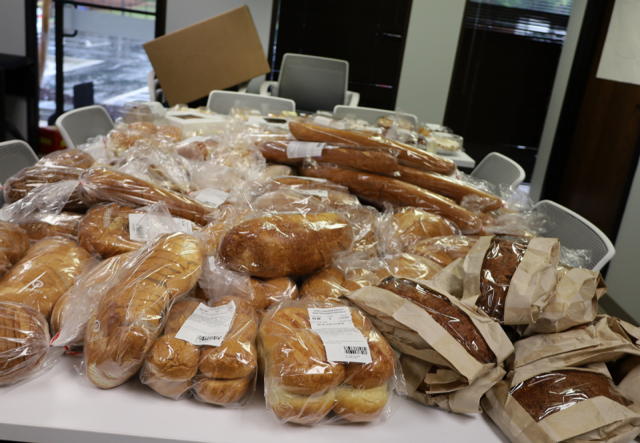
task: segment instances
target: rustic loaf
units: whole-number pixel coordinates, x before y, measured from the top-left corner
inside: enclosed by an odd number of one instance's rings
[[[142,211],[116,203],[94,206],[89,210],[80,224],[78,230],[78,239],[81,245],[88,251],[99,255],[103,258],[108,258],[120,254],[137,250],[141,248],[144,242],[137,241],[130,239],[129,222],[129,214],[134,213],[142,213]]]
[[[77,238],[79,225],[84,215],[65,212],[56,215],[49,215],[33,221],[20,222],[20,226],[26,231],[29,238],[33,241],[37,241],[47,237],[62,236],[64,237]]]
[[[29,247],[29,239],[24,229],[15,224],[3,221],[0,221],[0,276],[4,275],[12,266],[20,260]]]

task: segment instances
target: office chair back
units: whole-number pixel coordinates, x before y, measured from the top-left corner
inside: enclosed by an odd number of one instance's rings
[[[34,165],[38,160],[38,158],[30,146],[26,142],[18,140],[12,140],[0,143],[0,183],[4,184],[6,180],[23,169]],[[0,192],[0,206],[4,205],[4,193]]]
[[[343,105],[335,105],[333,112],[334,118],[341,119],[351,115],[358,119],[364,120],[375,127],[379,118],[395,114],[395,111],[374,108],[360,107],[355,107]],[[403,117],[405,118],[417,128],[418,126],[418,117],[412,114],[402,113]]]
[[[552,201],[544,200],[537,203],[533,208],[533,212],[540,213],[547,215],[553,222],[544,235],[546,237],[559,239],[562,246],[572,249],[583,249],[588,250],[592,253],[589,262],[585,267],[589,268],[595,271],[600,271],[604,265],[610,261],[615,254],[615,249],[612,243],[604,233],[594,225],[576,213],[561,205]]]
[[[209,95],[207,105],[208,109],[220,114],[228,114],[232,108],[247,109],[256,109],[260,111],[261,115],[266,115],[270,112],[278,114],[284,111],[295,111],[296,105],[294,101],[290,99],[229,91],[213,90]]]
[[[515,187],[521,184],[525,177],[525,171],[517,162],[497,152],[492,152],[485,157],[475,168],[470,175],[476,178],[484,180],[495,185],[506,184]]]
[[[113,121],[105,108],[99,105],[93,105],[72,110],[61,115],[56,121],[56,125],[68,148],[69,149],[75,149],[79,145],[87,142],[87,139],[100,135],[105,135],[115,127]]]
[[[288,54],[284,55],[281,65],[278,83],[278,97],[293,99],[299,110],[314,112],[318,110],[332,111],[335,105],[345,103],[347,91],[349,74],[349,65],[347,61],[299,54]]]

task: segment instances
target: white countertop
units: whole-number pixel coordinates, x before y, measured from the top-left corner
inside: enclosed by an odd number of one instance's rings
[[[21,385],[0,388],[0,440],[56,443],[173,442],[311,443],[316,442],[416,443],[509,442],[489,418],[480,414],[458,415],[425,406],[407,399],[398,399],[396,412],[389,420],[374,424],[321,425],[312,428],[278,423],[266,410],[262,393],[257,392],[249,406],[241,411],[207,405],[191,399],[176,402],[160,396],[136,380],[111,390],[100,390],[77,374],[73,364],[79,364],[79,359],[65,356],[52,370],[42,376]]]

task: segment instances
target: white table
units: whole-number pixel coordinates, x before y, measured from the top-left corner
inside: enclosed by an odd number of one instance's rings
[[[398,399],[398,409],[389,420],[376,424],[325,425],[311,428],[278,423],[265,409],[263,395],[257,392],[248,408],[243,410],[231,410],[204,404],[191,399],[176,402],[162,397],[136,380],[114,389],[105,391],[98,389],[76,373],[74,366],[81,360],[66,356],[48,373],[24,384],[0,389],[0,440],[56,443],[169,442],[313,443],[318,442],[416,443],[433,442],[509,442],[492,422],[481,414],[457,415],[422,405],[406,399]]]
[[[470,168],[474,168],[476,164],[475,160],[462,150],[454,152],[450,154],[438,154],[440,157],[452,160],[456,165],[458,167]]]

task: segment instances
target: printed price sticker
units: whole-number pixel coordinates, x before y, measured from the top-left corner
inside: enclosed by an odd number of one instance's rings
[[[159,236],[167,233],[176,232],[173,227],[177,225],[178,231],[190,234],[192,233],[192,223],[185,219],[176,217],[172,218],[155,214],[135,213],[129,213],[129,232],[131,240],[145,242],[150,241]]]
[[[211,206],[217,207],[224,203],[227,199],[229,197],[229,193],[218,190],[211,188],[206,188],[199,193],[195,198],[196,200]]]
[[[236,309],[235,303],[233,301],[225,305],[214,307],[209,307],[202,303],[197,307],[191,315],[185,322],[176,335],[177,339],[183,340],[195,345],[202,345],[219,346],[228,332],[230,328]]]
[[[291,159],[292,158],[299,158],[314,157],[321,156],[326,143],[305,142],[293,141],[288,143],[287,150],[287,157]]]
[[[363,335],[353,324],[349,307],[337,307],[335,308],[308,308],[312,330],[319,335],[325,348],[328,360],[334,362],[372,363],[370,350],[366,339]]]
[[[321,116],[317,116],[313,118],[313,123],[317,125],[326,126],[330,126],[330,125],[333,121],[333,119],[328,117]]]

